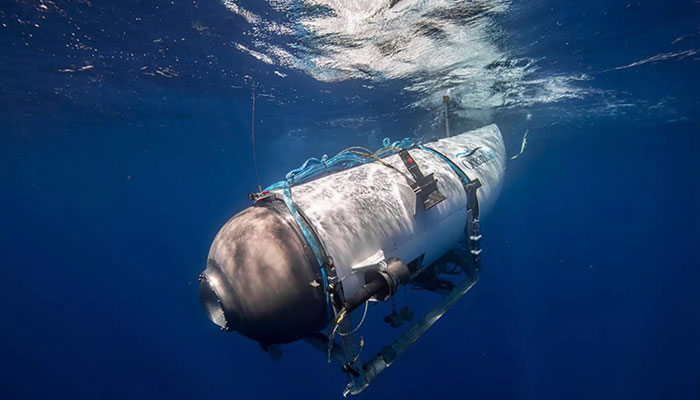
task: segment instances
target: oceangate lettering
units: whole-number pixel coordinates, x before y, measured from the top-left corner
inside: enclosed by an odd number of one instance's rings
[[[463,157],[462,160],[462,164],[469,169],[472,169],[484,164],[494,159],[495,159],[495,153],[490,150],[486,152],[480,151],[480,154],[476,154],[471,156]]]

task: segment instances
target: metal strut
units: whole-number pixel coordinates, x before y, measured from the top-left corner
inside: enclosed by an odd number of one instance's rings
[[[381,351],[362,367],[365,373],[365,380],[363,385],[358,386],[350,383],[343,394],[358,394],[370,384],[403,353],[439,319],[469,290],[471,289],[478,280],[478,275],[466,279],[456,287],[427,313],[398,338],[392,345],[384,347]]]

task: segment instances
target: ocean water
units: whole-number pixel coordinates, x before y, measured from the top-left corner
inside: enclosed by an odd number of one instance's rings
[[[341,398],[345,375],[304,342],[282,346],[283,358],[274,362],[254,342],[234,333],[223,333],[206,318],[199,305],[197,280],[216,232],[230,216],[250,205],[246,194],[256,190],[251,138],[252,99],[255,95],[256,154],[262,186],[278,180],[305,160],[355,145],[378,148],[385,137],[429,140],[444,135],[443,93],[451,93],[451,131],[460,132],[495,122],[501,128],[509,156],[519,153],[525,131],[528,142],[522,155],[508,163],[502,192],[493,211],[482,220],[484,269],[476,286],[358,398],[597,399],[700,399],[700,1],[552,1],[345,0],[31,1],[1,0],[0,5],[0,267],[0,399],[140,399],[144,398],[223,399]],[[386,331],[380,311],[371,308],[364,326],[368,349],[381,345]],[[424,306],[436,297],[408,293],[396,302]]]

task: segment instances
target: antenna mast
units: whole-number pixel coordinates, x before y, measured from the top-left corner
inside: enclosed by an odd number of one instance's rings
[[[449,109],[450,93],[450,89],[448,89],[446,93],[443,96],[443,102],[445,106],[445,123],[446,137],[450,137],[449,115]]]

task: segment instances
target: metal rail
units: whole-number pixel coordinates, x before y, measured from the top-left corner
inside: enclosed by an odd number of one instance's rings
[[[368,386],[421,336],[457,302],[464,294],[471,289],[478,280],[478,275],[473,277],[469,277],[457,286],[418,321],[415,323],[392,344],[383,348],[379,353],[363,366],[364,376],[364,380],[359,386],[356,381],[351,381],[344,392],[344,397],[348,394],[358,394]]]

